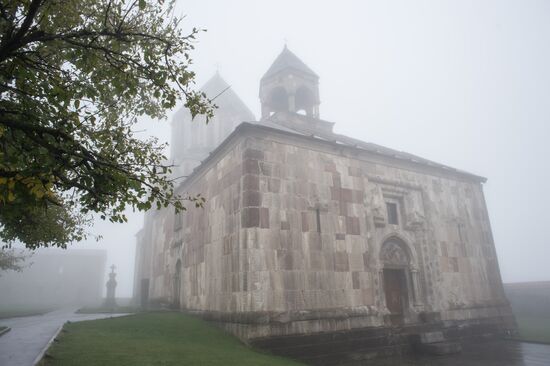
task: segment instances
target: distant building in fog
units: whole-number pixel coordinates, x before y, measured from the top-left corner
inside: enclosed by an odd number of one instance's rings
[[[260,81],[261,120],[256,122],[236,123],[252,119],[249,110],[233,92],[220,95],[215,123],[195,126],[180,111],[173,122],[172,151],[174,160],[182,164],[181,175],[189,176],[179,187],[179,193],[203,194],[208,199],[204,209],[189,208],[183,215],[175,215],[171,209],[149,212],[137,241],[135,296],[141,300],[169,303],[217,321],[227,330],[252,343],[280,351],[303,344],[314,344],[328,352],[358,355],[406,346],[409,334],[419,334],[429,329],[442,331],[445,337],[510,334],[515,328],[514,320],[504,294],[482,186],[487,179],[406,153],[333,133],[334,123],[320,119],[318,76],[286,47]],[[227,84],[217,75],[205,85],[210,95],[223,90]],[[294,355],[307,359],[312,351],[306,348]]]
[[[172,123],[171,156],[174,167],[173,172],[174,177],[184,177],[190,174],[208,155],[212,151],[243,121],[254,121],[255,117],[245,104],[222,78],[217,72],[201,89],[209,98],[215,98],[214,103],[218,107],[212,120],[206,125],[204,116],[196,116],[193,121],[187,108],[180,109],[176,114]]]
[[[106,259],[106,252],[102,250],[81,250],[41,249],[27,259],[24,264],[25,268],[20,272],[7,271],[0,274],[0,305],[10,306],[25,305],[50,306],[85,305],[100,305],[103,294]]]

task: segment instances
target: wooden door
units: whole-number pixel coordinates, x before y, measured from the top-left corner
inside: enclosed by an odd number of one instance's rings
[[[383,273],[384,279],[384,288],[387,308],[391,313],[393,315],[403,314],[404,306],[406,302],[406,296],[405,275],[403,270],[399,269],[385,269]]]

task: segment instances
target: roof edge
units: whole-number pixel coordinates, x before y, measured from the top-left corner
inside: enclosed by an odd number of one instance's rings
[[[234,130],[220,145],[209,154],[207,158],[202,161],[200,165],[196,167],[188,177],[178,185],[177,190],[183,189],[199,176],[201,172],[205,169],[209,162],[216,158],[218,154],[230,144],[233,140],[241,135],[244,131],[262,130],[295,137],[326,144],[342,148],[346,148],[351,150],[360,151],[390,159],[397,162],[406,162],[413,165],[430,169],[446,174],[456,175],[479,183],[485,183],[488,178],[442,165],[437,166],[415,161],[396,158],[390,154],[368,150],[358,147],[339,144],[335,141],[321,140],[314,137],[262,125],[261,124],[244,121],[234,129]]]

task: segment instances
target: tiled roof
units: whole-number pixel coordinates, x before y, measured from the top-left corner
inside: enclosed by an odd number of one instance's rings
[[[297,125],[293,127],[286,123],[284,126],[277,122],[277,113],[271,117],[265,120],[258,122],[258,125],[276,129],[304,136],[323,141],[327,141],[335,144],[342,145],[374,153],[399,160],[407,161],[413,163],[423,165],[458,174],[468,176],[477,180],[486,181],[486,178],[439,163],[427,159],[405,152],[396,150],[372,143],[360,140],[343,135],[321,130],[312,130],[301,128]],[[294,118],[309,118],[296,114],[292,114]]]

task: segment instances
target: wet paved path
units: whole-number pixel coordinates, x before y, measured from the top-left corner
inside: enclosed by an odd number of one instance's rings
[[[0,324],[12,328],[9,332],[0,337],[0,366],[32,366],[34,361],[61,325],[68,321],[78,321],[105,318],[113,316],[119,316],[125,314],[74,314],[75,309],[66,309],[62,310],[58,310],[42,315],[14,318],[4,319],[0,320]]]
[[[459,354],[444,356],[418,357],[402,357],[392,358],[370,364],[368,365],[377,366],[550,366],[550,345],[508,341],[493,341],[491,342],[482,342],[474,344],[467,344],[463,345],[463,351]]]

